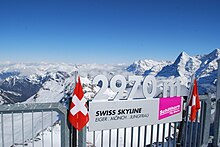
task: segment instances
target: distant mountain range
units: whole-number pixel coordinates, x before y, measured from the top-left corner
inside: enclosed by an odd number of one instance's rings
[[[194,73],[197,78],[199,85],[199,90],[201,94],[207,93],[209,92],[213,93],[216,91],[217,77],[217,60],[220,59],[220,49],[216,49],[210,53],[206,55],[189,56],[184,52],[180,53],[180,54],[174,62],[168,61],[140,60],[135,62],[128,66],[126,65],[117,65],[85,64],[79,65],[63,63],[9,63],[11,62],[0,63],[0,104],[8,103],[27,102],[44,102],[59,101],[63,97],[65,93],[74,81],[74,72],[77,70],[82,78],[82,82],[84,86],[85,91],[90,91],[91,87],[91,80],[95,75],[102,74],[106,75],[109,78],[116,74],[120,74],[125,76],[130,75],[144,75],[142,76],[153,75],[159,78],[172,78],[179,77],[183,85],[187,85],[191,78]]]
[[[127,71],[132,72],[135,74],[142,75],[154,75],[157,77],[164,77],[168,78],[177,77],[181,77],[182,82],[187,81],[189,81],[193,74],[195,75],[198,80],[200,93],[214,92],[216,91],[217,77],[217,70],[218,66],[216,61],[220,59],[220,49],[216,49],[210,53],[206,55],[189,56],[188,54],[184,52],[180,53],[180,54],[174,62],[166,61],[141,60],[137,61],[130,65],[127,69]]]

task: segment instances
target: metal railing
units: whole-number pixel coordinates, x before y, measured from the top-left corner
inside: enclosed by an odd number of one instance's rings
[[[189,108],[187,106],[186,113],[187,117],[184,121],[184,126],[182,130],[180,128],[182,122],[177,122],[166,124],[162,124],[119,129],[98,131],[94,132],[79,132],[78,138],[84,135],[84,141],[78,142],[78,146],[82,147],[86,145],[85,138],[87,135],[87,146],[110,147],[115,146],[134,147],[150,146],[167,147],[184,146],[194,147],[207,146],[211,143],[213,137],[213,146],[219,146],[219,118],[220,100],[217,101],[216,111],[214,123],[211,121],[211,101],[208,96],[200,96],[201,102],[201,109],[198,113],[196,121],[192,123],[188,120]],[[26,104],[4,105],[0,105],[0,146],[5,147],[16,145],[26,146],[27,145],[34,147],[35,146],[37,147],[37,143],[36,139],[40,139],[40,146],[44,147],[48,147],[48,143],[44,143],[49,140],[45,138],[43,131],[44,132],[46,128],[50,127],[50,146],[53,147],[59,146],[64,147],[69,147],[69,129],[67,125],[67,111],[65,107],[58,103],[42,103],[38,104],[34,103],[35,104]],[[60,123],[60,137],[55,139],[53,127],[58,119]],[[214,124],[214,132],[213,136],[210,136],[210,126]],[[182,139],[179,143],[178,137],[182,133]],[[60,144],[55,143],[60,139]]]
[[[105,130],[93,132],[78,132],[78,138],[84,135],[84,141],[76,144],[81,147],[87,146],[108,147],[118,146],[131,147],[133,146],[138,147],[146,146],[169,147],[178,146],[178,138],[181,132],[183,137],[179,145],[184,147],[187,146],[193,147],[206,146],[210,143],[210,128],[211,122],[210,118],[211,112],[211,100],[206,96],[200,96],[201,100],[201,109],[198,113],[196,121],[192,123],[188,121],[188,116],[184,121],[185,126],[181,131],[180,126],[181,122],[177,122],[165,124],[161,124],[128,128],[124,128],[111,130]],[[5,147],[16,145],[37,147],[39,146],[44,147],[48,147],[48,140],[50,141],[49,146],[54,147],[58,146],[65,147],[70,146],[69,141],[69,129],[67,125],[67,112],[65,107],[58,103],[35,104],[26,104],[4,105],[0,105],[0,146]],[[60,121],[60,137],[56,137],[55,139],[53,127],[57,119]],[[218,145],[215,147],[219,146],[219,140],[215,141],[216,135],[219,137],[219,116],[218,121],[214,121],[217,127],[214,136],[214,143]],[[44,136],[44,130],[49,127],[50,129],[50,139],[48,136]],[[217,102],[217,114],[220,107],[220,101]],[[87,135],[87,145],[85,142],[85,138]],[[60,139],[60,144],[55,143]],[[37,138],[41,141],[36,141]]]
[[[200,96],[201,104],[201,108],[197,115],[196,122],[189,122],[189,111],[190,107],[186,106],[186,116],[182,122],[175,122],[166,124],[162,124],[143,126],[129,128],[125,128],[110,130],[105,130],[93,132],[87,132],[87,140],[90,140],[91,146],[104,147],[110,147],[114,146],[115,147],[119,146],[128,147],[150,147],[154,146],[159,147],[174,147],[178,146],[183,147],[189,146],[190,147],[199,147],[208,146],[210,139],[210,126],[212,122],[210,118],[211,114],[211,101],[207,95]],[[181,127],[182,124],[182,129]]]
[[[117,146],[124,147],[138,147],[159,146],[163,146],[163,147],[167,146],[174,147],[176,146],[177,132],[177,123],[171,123],[167,124],[162,124],[143,126],[129,128],[125,128],[110,130],[106,130],[91,132],[87,132],[88,136],[87,140],[91,140],[91,146],[102,147],[119,147]]]
[[[191,107],[187,106],[186,113],[186,117],[184,121],[185,121],[182,133],[183,133],[182,144],[183,147],[197,147],[208,146],[210,139],[210,134],[211,116],[211,101],[208,96],[202,95],[201,97],[200,95],[201,107],[200,111],[197,112],[197,116],[195,122],[193,122],[189,121],[189,114],[190,108]]]
[[[30,103],[28,104],[24,104],[2,105],[0,107],[0,133],[0,146],[3,147],[16,146],[16,145],[38,147],[38,146],[45,147],[50,147],[48,146],[55,147],[69,147],[69,129],[67,126],[67,112],[66,108],[62,105],[58,103]],[[55,131],[53,126],[56,125],[56,122],[61,124],[58,128],[60,128],[58,140]],[[49,127],[49,136],[45,132]]]

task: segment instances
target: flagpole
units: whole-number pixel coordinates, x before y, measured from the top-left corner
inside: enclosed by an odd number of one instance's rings
[[[78,73],[76,70],[75,75],[75,87],[71,98],[72,98],[70,103],[69,110],[68,118],[70,123],[73,127],[71,127],[72,131],[71,137],[71,142],[70,146],[75,147],[77,146],[82,147],[86,147],[86,124],[88,123],[89,119],[88,108],[86,104],[86,100],[87,101],[84,96],[83,87],[80,81],[80,76],[79,78]]]
[[[78,132],[78,145],[80,145],[80,147],[86,147],[86,126],[84,127],[79,131]],[[76,74],[77,75],[75,80],[77,80],[78,75],[78,71]]]
[[[69,147],[76,147],[76,130],[71,124],[68,119],[68,127],[70,131],[69,132]],[[72,100],[72,93],[69,98],[68,96],[68,105],[67,103],[68,109],[68,114],[67,114],[69,117],[70,110],[69,112],[70,108],[70,104]],[[71,86],[76,87],[74,85]],[[76,85],[75,82],[74,84]],[[75,141],[74,139],[75,137]]]
[[[185,127],[186,124],[187,126],[188,120],[188,112],[189,114],[188,109],[188,107],[192,93],[193,89],[194,82],[195,76],[195,74],[193,74],[191,80],[191,82],[189,88],[189,92],[187,97],[185,106],[185,110],[183,110],[183,114],[181,124],[180,122],[180,126],[177,142],[177,146],[179,147],[183,145],[181,145],[183,134],[185,137],[186,140],[187,127],[186,125],[186,128]],[[184,127],[185,129],[186,130],[183,130]],[[185,146],[184,144],[183,146]]]
[[[71,124],[72,136],[72,147],[76,147],[77,145],[77,132],[76,128],[74,128]],[[75,85],[74,88],[76,86],[78,74],[78,71],[75,71],[75,77],[74,82],[75,80]]]

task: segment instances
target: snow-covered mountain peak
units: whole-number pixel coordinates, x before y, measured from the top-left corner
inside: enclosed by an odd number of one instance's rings
[[[186,53],[185,52],[181,52],[173,64],[167,66],[162,69],[157,75],[157,76],[170,77],[170,76],[179,77],[179,76],[183,77],[187,79],[191,77],[194,72],[200,67],[201,61],[195,57],[190,56]]]
[[[208,54],[202,56],[201,55],[199,59],[200,59],[202,63],[201,65],[201,69],[197,72],[201,72],[197,74],[200,74],[201,75],[203,70],[207,70],[205,69],[210,68],[208,69],[212,68],[214,70],[218,69],[217,68],[217,60],[219,60],[220,58],[220,49],[215,49],[215,50]]]
[[[177,65],[181,63],[187,62],[187,61],[191,59],[191,58],[187,53],[183,52],[181,52],[175,61],[174,64]]]
[[[214,51],[209,54],[209,56],[213,57],[217,58],[215,57],[220,57],[220,49],[218,48],[217,47]]]
[[[208,64],[213,61],[218,61],[216,60],[220,59],[220,49],[216,49],[210,53],[206,55],[202,56],[200,60],[203,62],[205,63],[203,64]]]
[[[215,83],[217,76],[217,62],[220,58],[220,49],[215,49],[215,50],[208,54],[204,55],[190,56],[183,52],[178,56],[174,63],[170,65],[163,68],[157,75],[157,76],[168,77],[173,77],[171,76],[177,77],[181,77],[182,81],[190,81],[191,78],[193,74],[195,74],[197,79],[199,80],[200,92],[214,91],[216,90],[209,90],[212,89],[216,89],[212,87],[216,82]]]
[[[163,61],[147,60],[140,60],[136,61],[127,68],[127,71],[132,72],[135,74],[140,75],[146,75],[150,74],[155,75],[165,66],[171,63],[172,62],[167,61]]]
[[[185,52],[181,52],[179,56],[177,58],[174,63],[174,65],[179,66],[186,66],[186,68],[192,68],[192,66],[198,66],[198,64],[201,64],[201,60],[200,62],[199,59],[195,58],[197,57],[190,56],[186,53]],[[192,65],[193,64],[195,65]]]

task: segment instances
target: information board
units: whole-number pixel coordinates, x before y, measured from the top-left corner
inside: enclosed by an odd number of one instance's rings
[[[90,118],[89,125],[89,131],[94,131],[111,129],[122,128],[141,126],[148,125],[164,123],[182,121],[182,97],[169,97],[167,98],[144,99],[125,100],[103,101],[94,101],[90,102],[89,107],[89,114]]]

